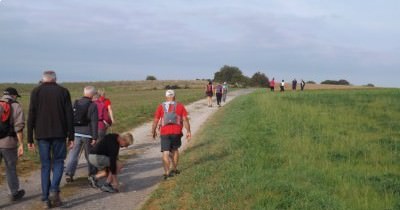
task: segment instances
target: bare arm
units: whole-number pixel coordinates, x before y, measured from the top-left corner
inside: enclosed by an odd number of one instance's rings
[[[156,117],[153,122],[152,129],[152,136],[154,140],[157,136],[157,132],[156,132],[159,120],[160,119],[156,119]]]
[[[108,106],[108,110],[112,123],[114,124],[115,123],[115,119],[113,113],[112,106],[110,105]]]
[[[189,141],[191,138],[191,132],[190,125],[188,117],[183,117],[183,123],[185,128],[187,132],[186,135],[186,137]]]

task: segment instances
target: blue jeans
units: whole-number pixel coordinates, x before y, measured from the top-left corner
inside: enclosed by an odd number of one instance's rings
[[[74,176],[75,174],[79,159],[80,153],[83,147],[85,158],[87,160],[88,168],[88,175],[94,175],[97,173],[97,169],[91,164],[89,163],[88,158],[89,153],[92,148],[91,141],[91,139],[83,137],[77,136],[75,136],[74,143],[74,147],[70,150],[66,166],[65,174],[70,176]]]
[[[60,183],[62,178],[64,167],[64,161],[66,157],[66,138],[55,138],[53,139],[38,139],[38,143],[41,165],[41,174],[42,196],[42,200],[44,201],[48,200],[49,192],[60,192]],[[53,173],[53,180],[50,179],[51,169]]]

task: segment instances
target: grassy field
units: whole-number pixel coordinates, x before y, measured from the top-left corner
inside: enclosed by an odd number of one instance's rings
[[[186,104],[200,99],[205,97],[202,87],[205,81],[146,81],[130,82],[126,81],[124,82],[108,82],[86,83],[66,83],[61,85],[68,88],[71,94],[72,102],[82,96],[84,86],[89,84],[99,88],[105,88],[107,96],[111,100],[116,122],[112,127],[112,132],[120,132],[127,131],[151,119],[155,110],[157,105],[161,103],[165,98],[165,86],[170,85],[177,85],[183,89],[176,90],[177,96],[177,100]],[[19,174],[26,174],[39,167],[39,155],[31,152],[26,152],[24,157],[20,158],[18,166]],[[27,118],[30,92],[37,85],[31,84],[0,84],[0,91],[10,86],[16,88],[22,97],[18,99],[23,105]],[[0,171],[4,172],[3,164],[0,164]],[[3,182],[4,176],[0,175],[0,183]]]
[[[161,184],[142,209],[297,209],[332,209],[367,210],[400,209],[400,105],[400,91],[396,89],[371,89],[369,90],[323,90],[303,92],[288,92],[283,94],[260,91],[250,95],[241,97],[225,107],[212,118],[192,142],[192,146],[187,150],[181,160],[181,175]]]

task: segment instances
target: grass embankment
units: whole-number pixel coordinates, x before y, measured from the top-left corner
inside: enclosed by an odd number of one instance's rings
[[[203,89],[199,89],[201,86],[201,81],[141,81],[137,82],[109,82],[87,83],[66,83],[62,85],[70,90],[72,102],[82,96],[84,86],[89,84],[99,88],[105,88],[107,97],[111,99],[116,122],[112,127],[111,132],[120,132],[127,131],[147,121],[152,117],[157,105],[165,99],[165,90],[162,89],[167,85],[177,85],[183,88],[197,88],[195,89],[180,89],[176,90],[177,96],[177,100],[186,104],[192,102],[196,101],[204,97]],[[36,153],[28,152],[26,147],[26,151],[24,156],[19,161],[17,167],[19,175],[23,175],[39,168],[39,155]],[[0,91],[10,86],[15,87],[19,92],[22,97],[18,99],[24,108],[26,119],[28,115],[30,93],[36,84],[0,84]],[[4,171],[4,165],[0,164],[0,171]],[[0,176],[0,183],[4,181],[4,176]],[[25,134],[25,143],[27,142]]]
[[[143,209],[358,209],[400,209],[400,120],[400,92],[396,90],[381,89],[375,90],[320,91],[288,93],[283,94],[260,91],[250,95],[240,97],[216,114],[193,141],[193,145],[185,153],[181,162],[182,174],[169,181],[162,183],[146,204]]]

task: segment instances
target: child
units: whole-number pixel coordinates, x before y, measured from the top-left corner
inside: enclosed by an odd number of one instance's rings
[[[101,191],[113,193],[119,192],[119,184],[118,180],[117,175],[121,170],[123,166],[118,159],[119,149],[122,147],[127,147],[133,143],[134,139],[131,133],[126,132],[122,134],[106,134],[102,141],[97,142],[97,143],[91,151],[89,155],[89,162],[100,171],[94,176],[90,176],[89,179],[92,187],[98,187],[97,180],[103,177],[107,177],[105,184],[100,187]]]

